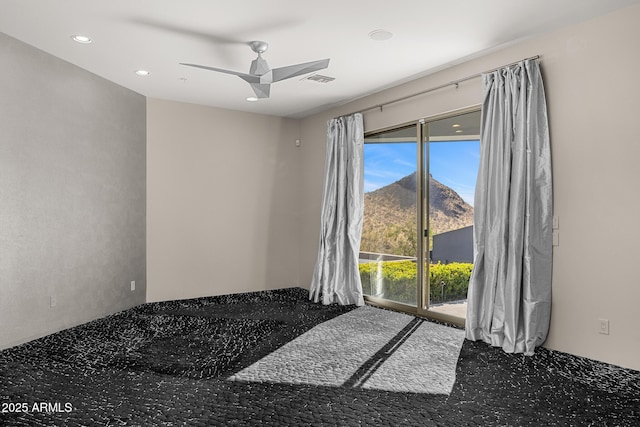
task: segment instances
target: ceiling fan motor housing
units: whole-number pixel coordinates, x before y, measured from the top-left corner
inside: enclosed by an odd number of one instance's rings
[[[249,72],[250,74],[258,76],[262,76],[270,71],[270,68],[267,63],[263,58],[259,56],[259,57],[252,61]]]

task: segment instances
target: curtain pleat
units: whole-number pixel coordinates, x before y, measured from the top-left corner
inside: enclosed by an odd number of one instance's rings
[[[481,156],[475,196],[474,219],[474,267],[469,286],[466,325],[466,338],[473,340],[482,340],[507,352],[532,355],[535,348],[544,342],[548,333],[551,305],[552,241],[552,221],[553,203],[550,146],[545,95],[538,61],[528,60],[483,75],[483,99],[481,125]]]
[[[364,299],[358,265],[363,216],[364,190],[364,172],[363,168],[364,146],[364,131],[362,114],[358,113],[350,116],[341,117],[330,120],[328,124],[324,182],[323,189],[319,248],[318,255],[310,289],[310,299],[325,304],[337,303],[343,305],[355,304],[364,306]]]

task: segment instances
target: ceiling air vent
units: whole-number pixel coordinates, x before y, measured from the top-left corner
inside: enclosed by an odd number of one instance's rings
[[[334,80],[336,78],[318,74],[313,74],[301,80],[308,80],[320,83],[328,83]]]

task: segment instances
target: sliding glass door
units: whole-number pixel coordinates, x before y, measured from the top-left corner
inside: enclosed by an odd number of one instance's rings
[[[452,116],[437,118],[365,136],[365,194],[363,232],[360,259],[360,269],[364,292],[370,302],[463,325],[466,311],[466,294],[473,261],[473,200],[479,157],[479,132],[480,114],[478,110]]]

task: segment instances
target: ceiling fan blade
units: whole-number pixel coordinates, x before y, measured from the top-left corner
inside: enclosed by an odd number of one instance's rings
[[[183,35],[189,37],[197,38],[206,42],[210,43],[215,52],[217,57],[229,62],[235,58],[230,46],[236,45],[247,45],[247,41],[223,34],[217,34],[183,26],[176,25],[163,21],[157,21],[146,18],[135,18],[131,21],[138,25],[142,25],[149,28],[179,35]],[[237,32],[240,34],[243,32]]]
[[[180,34],[200,39],[211,43],[222,44],[232,44],[237,45],[248,44],[245,40],[240,39],[225,35],[226,34],[217,34],[207,31],[207,32],[185,26],[181,26],[170,23],[167,21],[158,21],[147,18],[133,18],[131,22],[154,29]],[[242,31],[237,32],[242,34]]]
[[[239,72],[218,68],[200,65],[196,64],[184,63],[180,63],[180,65],[183,65],[213,71],[234,75],[238,76],[244,80],[249,83],[255,84],[260,83],[260,77],[245,73]]]
[[[294,77],[320,70],[327,68],[329,64],[330,58],[321,60],[298,64],[272,69],[273,80],[271,81],[275,82]]]

